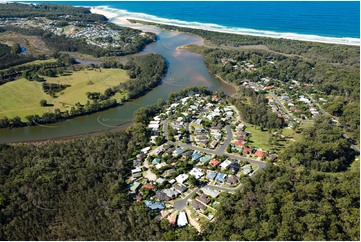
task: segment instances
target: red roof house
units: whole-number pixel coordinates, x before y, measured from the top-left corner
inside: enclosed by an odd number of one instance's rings
[[[147,184],[143,186],[145,188],[150,190],[154,189],[154,186],[150,184]]]
[[[252,153],[252,148],[245,147],[242,152],[242,153],[246,155]]]
[[[261,157],[261,159],[264,155],[264,153],[262,149],[258,149],[255,153],[254,155],[258,157]]]
[[[244,142],[241,140],[237,140],[233,143],[237,146],[243,147],[244,146]]]
[[[211,159],[209,163],[214,167],[218,166],[220,163],[218,160],[212,159],[212,161]]]

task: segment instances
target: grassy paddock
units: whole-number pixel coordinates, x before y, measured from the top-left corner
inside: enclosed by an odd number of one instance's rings
[[[294,130],[290,128],[287,127],[283,129],[281,134],[285,138],[277,137],[277,145],[273,145],[273,146],[269,144],[269,139],[273,135],[269,133],[267,129],[264,129],[262,132],[258,126],[247,123],[246,124],[246,131],[252,133],[250,140],[250,144],[258,148],[262,148],[264,150],[279,149],[284,147],[302,138],[302,133],[298,133]],[[313,123],[301,123],[299,127],[300,130],[302,131],[313,126]]]
[[[42,89],[42,84],[38,82],[32,82],[23,78],[15,81],[9,82],[1,86],[0,87],[0,119],[6,116],[10,118],[15,116],[19,116],[25,122],[25,116],[32,114],[36,114],[41,115],[46,112],[51,112],[58,108],[63,111],[71,108],[77,101],[84,105],[88,100],[85,92],[97,92],[104,93],[105,90],[110,87],[116,86],[127,81],[128,80],[128,76],[125,70],[115,69],[102,69],[102,71],[96,70],[85,70],[74,72],[67,76],[63,76],[52,78],[46,77],[47,83],[69,84],[72,85],[61,92],[57,93],[58,97],[54,98],[44,93]],[[48,107],[40,107],[40,101],[40,100],[44,99],[54,106]],[[127,93],[123,92],[122,94],[116,94],[115,97],[118,102]]]

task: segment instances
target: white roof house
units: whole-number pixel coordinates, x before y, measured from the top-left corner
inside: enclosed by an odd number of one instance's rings
[[[158,130],[160,126],[159,124],[154,124],[150,123],[148,126],[148,128],[152,129],[154,131]]]
[[[183,184],[183,182],[187,180],[189,176],[186,174],[181,174],[179,175],[174,179],[178,182],[178,183]]]
[[[152,147],[146,147],[142,149],[141,152],[144,152],[142,153],[147,154],[151,148]]]
[[[226,169],[232,162],[229,160],[227,159],[221,163],[220,166],[222,170]]]
[[[131,170],[132,174],[133,174],[137,173],[142,172],[141,168],[136,168]]]
[[[195,166],[189,173],[189,174],[194,176],[196,179],[200,179],[204,174],[203,175],[203,170],[199,168],[195,168]]]
[[[188,222],[186,214],[184,211],[181,211],[178,216],[178,218],[177,223],[178,227],[182,227],[188,224]]]
[[[216,190],[210,189],[212,188],[203,187],[202,189],[203,193],[212,197],[215,198],[219,196],[220,192]]]

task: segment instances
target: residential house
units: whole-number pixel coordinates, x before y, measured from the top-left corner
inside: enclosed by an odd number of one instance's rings
[[[159,164],[158,163],[155,167],[157,168],[155,169],[159,169],[165,166],[166,166],[168,165],[164,162],[163,162]]]
[[[193,152],[194,151],[189,150],[189,151],[184,152],[182,155],[183,158],[186,159],[192,156]]]
[[[240,168],[240,164],[236,162],[234,162],[230,164],[229,169],[231,172],[236,173],[238,172]]]
[[[195,122],[196,124],[201,125],[201,124],[203,120],[201,119],[197,119]]]
[[[166,178],[170,177],[175,173],[175,169],[169,169],[165,171],[164,171],[162,175],[162,176]]]
[[[196,198],[196,199],[204,204],[206,204],[206,205],[210,203],[210,199],[208,198],[206,194],[202,193],[204,194],[202,194],[197,197]]]
[[[206,187],[204,187],[201,189],[203,192],[203,193],[214,198],[218,197],[220,193],[219,191]]]
[[[177,149],[173,151],[173,156],[177,157],[181,155],[184,151],[182,148],[177,148]]]
[[[218,140],[213,140],[210,144],[210,148],[214,149],[218,144]]]
[[[223,173],[218,173],[215,179],[217,181],[221,183],[224,183],[227,175]]]
[[[277,158],[277,155],[275,154],[271,154],[267,156],[267,158],[270,162],[274,162]]]
[[[208,142],[208,136],[204,134],[198,134],[200,135],[196,135],[196,138],[195,136],[194,141],[198,144],[207,144]]]
[[[265,154],[264,153],[262,149],[259,149],[253,154],[257,157],[263,158]]]
[[[160,201],[167,201],[171,200],[170,197],[169,197],[162,191],[158,190],[157,192],[156,190],[156,193],[155,197]]]
[[[187,191],[188,188],[182,184],[175,184],[171,187],[180,193],[185,193],[183,192]]]
[[[141,161],[142,162],[145,157],[145,154],[144,153],[140,153],[136,155],[136,157],[137,161]]]
[[[246,147],[242,149],[244,150],[241,152],[245,155],[251,154],[252,152],[252,148]]]
[[[242,140],[242,141],[246,140],[248,134],[246,133],[248,132],[243,131],[239,131],[236,135],[237,140]]]
[[[151,147],[146,147],[142,149],[141,152],[144,152],[142,153],[147,154],[151,149]]]
[[[166,194],[166,195],[172,199],[176,198],[179,194],[180,193],[173,188],[169,188],[171,189],[163,189],[163,190],[162,192]]]
[[[186,174],[181,174],[179,175],[174,179],[178,182],[178,183],[183,184],[183,182],[187,180],[189,176]]]
[[[138,168],[133,169],[131,170],[132,174],[134,174],[142,172],[142,169],[138,167]]]
[[[248,165],[243,166],[242,168],[244,175],[249,175],[252,171],[252,169],[251,165],[248,164]]]
[[[167,218],[170,224],[175,224],[177,220],[177,211],[173,212],[170,216],[167,217],[169,218]]]
[[[198,160],[202,155],[196,152],[193,152],[191,160],[194,161]]]
[[[196,168],[194,167],[189,173],[189,174],[194,176],[196,179],[200,179],[204,174],[203,175],[203,170],[198,168]]]
[[[138,195],[137,193],[135,197],[134,198],[135,200],[139,202],[140,200],[141,202],[143,198],[142,195],[138,193]]]
[[[138,160],[133,160],[133,166],[135,167],[139,167],[143,165],[143,162]]]
[[[137,178],[138,178],[142,177],[142,173],[136,173],[131,176],[136,179]]]
[[[160,164],[161,159],[159,158],[154,158],[152,161],[153,166],[154,165],[156,165]]]
[[[131,185],[130,190],[130,191],[135,193],[135,191],[136,193],[141,184],[139,182],[135,182]]]
[[[238,124],[236,128],[235,127],[236,132],[244,131],[245,127],[245,126],[242,122]]]
[[[160,210],[165,209],[165,205],[163,203],[159,202],[150,201],[146,201],[144,202],[147,207],[152,210]]]
[[[221,170],[225,170],[232,162],[229,160],[227,159],[220,164]]]
[[[223,127],[224,126],[220,123],[216,125],[215,125],[210,128],[210,132],[212,133],[221,132],[221,130]]]
[[[173,148],[168,148],[166,152],[168,155],[172,155],[175,149]]]
[[[214,180],[217,174],[217,172],[209,170],[207,172],[206,178],[212,180]]]
[[[151,184],[147,184],[142,187],[149,190],[153,190],[154,188],[155,187]]]
[[[204,211],[208,208],[203,204],[196,200],[192,200],[192,201],[191,203],[195,210],[199,210],[203,212]]]
[[[200,158],[200,162],[204,165],[212,159],[212,157],[208,155],[206,155]]]
[[[221,163],[217,160],[215,159],[211,159],[213,160],[209,160],[211,161],[209,162],[211,166],[215,167],[219,165]]]
[[[237,140],[234,142],[234,146],[235,145],[239,147],[244,147],[245,144],[243,140]]]
[[[177,225],[178,227],[182,227],[188,224],[188,222],[186,214],[184,211],[181,211],[178,216]]]
[[[155,181],[159,184],[163,184],[161,183],[165,182],[165,179],[161,177],[160,177]]]
[[[233,175],[229,175],[227,178],[227,184],[232,185],[237,184],[239,182],[239,178],[237,176]]]

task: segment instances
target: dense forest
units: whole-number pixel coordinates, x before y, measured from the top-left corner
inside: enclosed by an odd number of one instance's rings
[[[290,163],[296,165],[302,165],[308,168],[313,168],[311,169],[327,172],[333,172],[344,171],[348,168],[350,164],[355,158],[354,150],[352,150],[348,141],[343,136],[342,130],[338,127],[330,123],[328,119],[320,118],[314,121],[316,122],[313,127],[304,131],[303,138],[300,140],[286,147],[280,156],[280,160],[284,163]]]
[[[228,197],[223,200],[217,212],[215,222],[206,225],[202,237],[207,240],[240,240],[265,241],[269,240],[304,241],[340,240],[349,241],[359,241],[360,237],[360,209],[360,192],[359,188],[360,182],[360,171],[333,174],[319,173],[301,166],[289,167],[284,167],[269,165],[256,176],[253,180],[249,179],[245,181],[242,191]]]
[[[20,55],[20,51],[21,51],[20,47],[18,44],[11,47],[7,45],[3,44],[0,43],[0,70],[8,67],[25,63],[34,60],[34,57],[30,56],[26,56]]]
[[[0,240],[195,240],[199,238],[195,230],[189,228],[185,231],[172,226],[168,222],[155,219],[156,215],[149,212],[143,203],[133,202],[129,196],[126,180],[130,173],[131,163],[128,158],[146,144],[148,140],[144,135],[147,131],[144,125],[138,124],[127,131],[101,136],[57,143],[53,143],[38,145],[18,145],[14,146],[0,145],[0,205]]]
[[[237,107],[240,112],[242,119],[243,120],[249,123],[259,126],[262,131],[264,128],[271,129],[278,129],[282,128],[286,126],[284,119],[279,118],[277,114],[272,112],[268,107],[268,101],[263,94],[257,93],[253,89],[241,87],[240,85],[239,90],[240,98],[231,98],[231,102]]]
[[[124,65],[124,69],[128,70],[129,75],[132,80],[122,85],[121,87],[128,91],[128,97],[131,99],[136,98],[142,95],[146,92],[153,88],[161,83],[162,79],[165,74],[167,70],[167,66],[165,60],[162,56],[155,54],[150,53],[144,56],[133,57],[129,59],[126,65]]]
[[[80,7],[74,7],[70,5],[42,4],[31,4],[11,3],[1,4],[0,13],[0,18],[22,18],[41,17],[45,17],[53,20],[62,19],[66,16],[66,20],[77,21],[93,22],[100,21],[107,21],[107,18],[105,16],[97,14],[92,14],[88,8]]]

